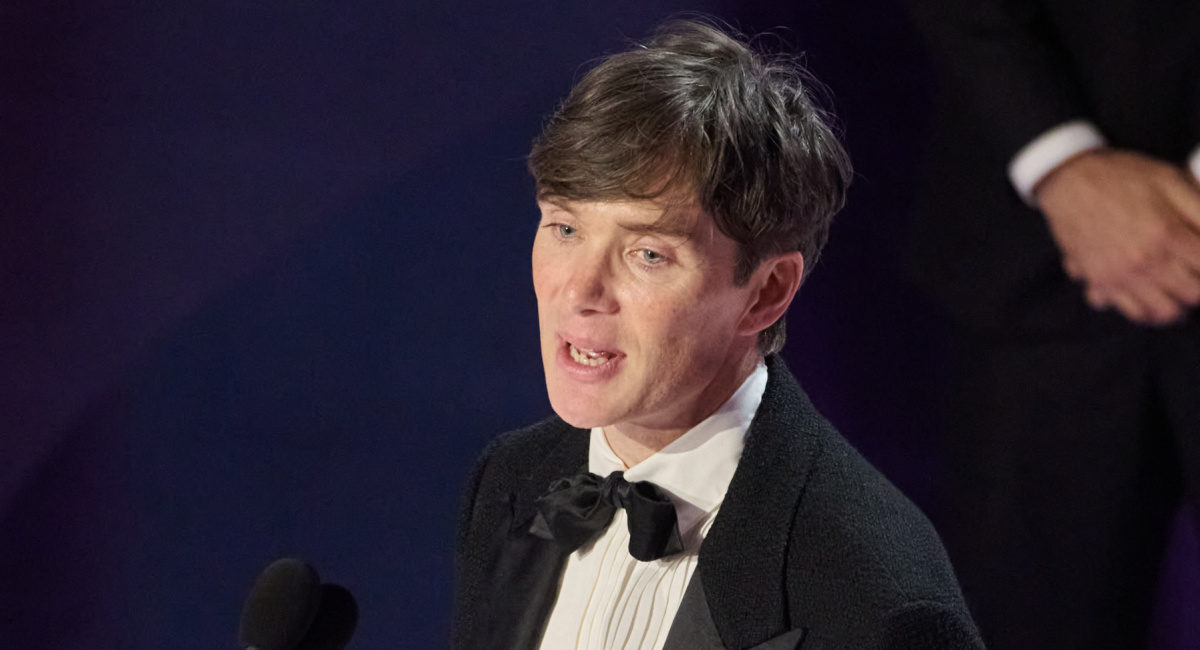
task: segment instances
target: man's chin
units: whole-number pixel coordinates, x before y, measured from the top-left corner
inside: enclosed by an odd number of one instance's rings
[[[587,429],[611,425],[611,418],[608,410],[586,400],[582,400],[575,396],[571,398],[561,398],[557,399],[552,395],[550,399],[552,408],[559,417],[565,422],[576,428]]]
[[[607,419],[594,416],[590,414],[583,414],[568,410],[554,409],[556,414],[566,423],[576,428],[585,429],[589,429],[606,426],[610,424]]]

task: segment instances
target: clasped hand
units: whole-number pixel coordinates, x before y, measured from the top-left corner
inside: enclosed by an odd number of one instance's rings
[[[1141,154],[1118,150],[1094,150],[1078,156],[1061,165],[1035,188],[1035,195],[1063,257],[1063,265],[1068,275],[1083,285],[1088,302],[1096,309],[1115,308],[1130,320],[1140,324],[1162,326],[1181,321],[1200,301],[1200,185],[1182,169]]]

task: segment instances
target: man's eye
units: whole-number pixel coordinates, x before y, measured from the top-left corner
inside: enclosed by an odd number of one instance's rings
[[[557,224],[556,227],[560,238],[569,239],[574,237],[576,233],[576,229],[570,225],[562,224]]]
[[[665,256],[657,252],[650,249],[641,249],[641,256],[644,262],[651,265],[660,264],[666,260]]]

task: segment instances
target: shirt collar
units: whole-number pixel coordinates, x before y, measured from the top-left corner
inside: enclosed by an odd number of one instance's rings
[[[717,411],[659,451],[632,468],[627,468],[610,447],[600,426],[591,430],[589,450],[589,471],[604,477],[614,471],[622,471],[627,481],[650,481],[665,491],[676,507],[680,532],[686,535],[692,527],[721,504],[737,467],[744,445],[745,435],[761,401],[769,375],[762,361],[731,397]]]

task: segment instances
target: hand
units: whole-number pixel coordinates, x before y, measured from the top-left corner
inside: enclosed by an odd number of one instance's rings
[[[1200,303],[1200,189],[1183,170],[1140,154],[1117,150],[1096,150],[1079,155],[1057,168],[1035,188],[1034,194],[1061,252],[1068,275],[1084,283],[1088,302],[1096,309],[1114,307],[1135,323],[1163,326],[1182,319],[1188,310]]]

